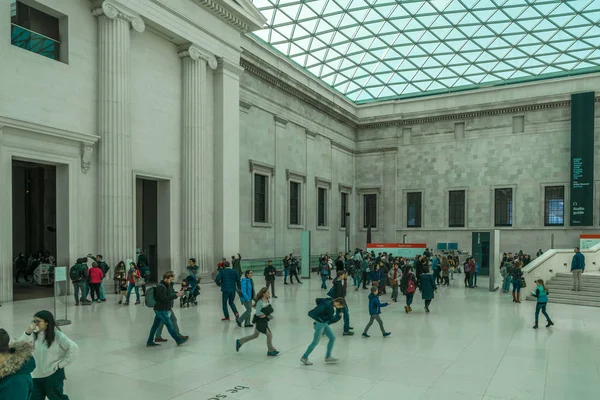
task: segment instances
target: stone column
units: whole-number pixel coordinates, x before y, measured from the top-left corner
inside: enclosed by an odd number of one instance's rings
[[[98,208],[98,248],[89,250],[100,252],[111,266],[119,261],[135,257],[133,203],[134,186],[131,163],[132,151],[131,142],[130,93],[130,27],[141,33],[145,30],[145,25],[141,17],[120,4],[110,0],[105,0],[100,7],[93,10],[93,14],[98,17],[98,134],[100,138],[98,152],[99,177]]]
[[[182,229],[181,240],[182,256],[186,263],[188,258],[194,257],[203,272],[208,271],[212,262],[207,244],[207,236],[210,231],[206,216],[210,211],[206,199],[206,192],[212,189],[204,184],[206,177],[211,171],[207,170],[205,160],[208,152],[213,150],[207,148],[207,120],[209,116],[207,112],[207,64],[213,70],[217,68],[217,59],[198,45],[192,44],[182,48],[178,54],[182,59],[182,135],[181,140],[182,156],[181,160],[182,176],[181,182],[182,194],[181,223]]]
[[[238,64],[225,59],[219,59],[219,63],[214,80],[214,176],[214,262],[225,256],[229,261],[231,256],[239,252],[240,234],[240,144],[239,109],[239,79],[244,70]]]

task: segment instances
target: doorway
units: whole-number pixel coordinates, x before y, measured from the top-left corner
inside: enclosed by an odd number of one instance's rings
[[[49,297],[53,296],[52,275],[57,256],[57,240],[56,233],[57,211],[57,175],[56,166],[24,161],[13,159],[12,164],[12,228],[13,288],[13,301]]]

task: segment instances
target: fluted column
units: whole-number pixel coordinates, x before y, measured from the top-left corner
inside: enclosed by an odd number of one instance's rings
[[[185,261],[192,256],[196,259],[203,272],[208,270],[211,261],[208,255],[207,237],[209,233],[206,215],[210,212],[206,199],[206,192],[210,190],[204,183],[209,172],[204,161],[211,149],[207,149],[207,95],[207,65],[214,70],[217,66],[217,60],[206,51],[197,45],[191,44],[181,49],[179,55],[182,59],[182,159],[182,174],[181,185],[182,189],[181,214],[182,236],[181,235],[182,255]]]
[[[98,134],[100,138],[98,152],[99,153],[98,232],[99,241],[98,250],[110,264],[135,256],[133,217],[133,204],[134,186],[131,162],[132,153],[131,138],[130,93],[130,30],[132,26],[139,33],[144,32],[145,26],[140,16],[132,12],[116,1],[105,0],[100,7],[93,10],[93,14],[98,17]]]
[[[239,79],[244,69],[237,63],[221,58],[214,78],[214,154],[215,160],[214,167],[215,171],[214,186],[214,245],[215,259],[228,258],[240,251],[240,141],[239,104]]]

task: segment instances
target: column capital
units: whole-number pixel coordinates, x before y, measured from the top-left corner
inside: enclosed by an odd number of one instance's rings
[[[219,59],[218,57],[218,70],[223,72],[226,71],[231,73],[237,76],[241,76],[244,71],[244,68],[239,65],[239,63],[235,63],[224,58],[220,57]]]
[[[216,70],[218,63],[216,57],[207,50],[196,44],[188,44],[180,47],[178,53],[179,57],[184,58],[188,57],[194,60],[202,60],[206,62],[211,69]]]
[[[97,17],[103,15],[110,19],[116,20],[117,19],[127,22],[135,30],[140,33],[144,32],[145,28],[145,24],[140,15],[132,11],[118,2],[113,0],[106,0],[95,3],[95,7],[92,11],[93,15]]]

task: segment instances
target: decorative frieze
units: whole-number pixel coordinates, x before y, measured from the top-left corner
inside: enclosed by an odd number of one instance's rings
[[[331,189],[331,181],[327,179],[318,177],[315,177],[315,187],[325,187],[329,189]]]

